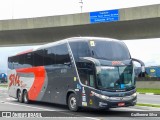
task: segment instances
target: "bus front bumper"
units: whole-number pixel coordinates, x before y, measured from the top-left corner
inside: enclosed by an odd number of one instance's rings
[[[133,106],[136,104],[137,100],[137,96],[133,97],[135,98],[132,98],[128,99],[130,98],[126,99],[125,97],[121,98],[114,97],[110,99],[106,100],[99,99],[98,101],[99,101],[97,105],[97,107],[101,109],[110,108],[124,107]]]

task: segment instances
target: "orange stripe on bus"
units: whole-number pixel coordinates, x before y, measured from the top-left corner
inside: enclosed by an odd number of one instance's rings
[[[44,66],[41,66],[39,67],[25,68],[16,70],[17,72],[26,73],[33,73],[35,77],[34,80],[34,81],[29,91],[28,92],[28,96],[30,100],[36,100],[41,91],[43,85],[45,80],[45,70]]]

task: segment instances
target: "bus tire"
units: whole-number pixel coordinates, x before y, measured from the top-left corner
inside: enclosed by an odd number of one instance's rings
[[[68,104],[69,110],[74,111],[75,112],[79,110],[77,98],[75,94],[73,93],[69,95],[68,100]]]
[[[18,102],[22,102],[21,103],[23,102],[22,96],[22,94],[21,90],[18,90],[17,92],[17,96]]]
[[[23,93],[23,99],[24,103],[28,104],[30,102],[28,98],[28,93],[26,89]]]

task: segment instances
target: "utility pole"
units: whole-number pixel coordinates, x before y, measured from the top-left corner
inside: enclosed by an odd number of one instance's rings
[[[12,0],[12,19],[14,19],[14,0]]]
[[[79,1],[81,12],[82,14],[83,5],[83,1],[81,0]]]

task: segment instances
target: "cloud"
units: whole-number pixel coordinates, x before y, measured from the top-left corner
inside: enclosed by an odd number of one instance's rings
[[[147,66],[155,66],[160,65],[160,55],[159,48],[160,42],[160,38],[157,38],[153,39],[146,39],[132,40],[128,40],[124,41],[125,43],[128,47],[132,57],[135,58],[142,60],[145,64]]]

